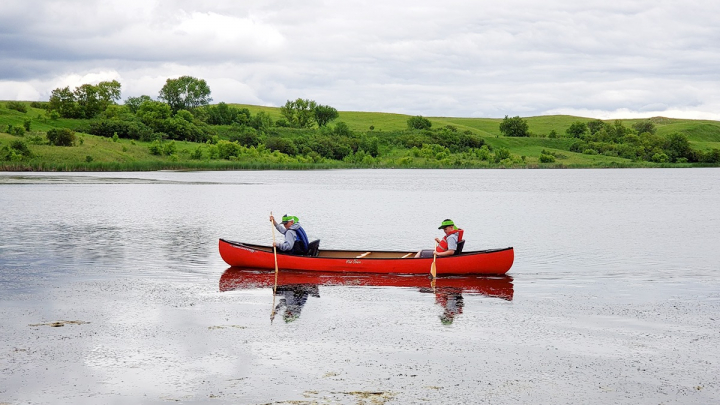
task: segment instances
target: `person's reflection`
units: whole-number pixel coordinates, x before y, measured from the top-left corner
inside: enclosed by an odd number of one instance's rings
[[[277,286],[276,295],[281,297],[275,308],[275,313],[282,313],[283,318],[286,323],[292,322],[299,318],[303,307],[307,301],[308,296],[319,297],[319,286],[315,284],[289,284],[285,285]]]
[[[462,294],[462,289],[458,288],[448,287],[446,288],[437,288],[435,291],[435,299],[436,303],[443,307],[443,312],[439,317],[443,325],[448,325],[453,323],[455,316],[462,314],[464,303]]]

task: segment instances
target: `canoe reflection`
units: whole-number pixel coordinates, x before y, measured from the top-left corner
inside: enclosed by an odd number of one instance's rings
[[[287,323],[298,318],[309,296],[320,298],[319,286],[373,286],[417,288],[420,293],[435,293],[435,302],[443,308],[443,313],[440,317],[441,322],[445,324],[452,323],[455,317],[462,313],[464,305],[463,294],[477,294],[509,301],[513,300],[513,279],[509,276],[456,276],[440,277],[435,280],[434,287],[428,275],[404,275],[357,273],[336,273],[291,271],[283,270],[278,273],[276,293],[279,300],[274,312],[281,313]],[[246,289],[271,288],[275,285],[275,272],[266,270],[246,269],[230,267],[222,275],[219,282],[220,292]]]

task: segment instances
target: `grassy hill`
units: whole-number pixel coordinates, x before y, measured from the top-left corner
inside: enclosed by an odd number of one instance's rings
[[[342,122],[349,128],[351,145],[375,139],[379,144],[378,152],[371,156],[358,150],[341,160],[328,158],[300,149],[295,153],[283,153],[271,146],[234,146],[232,154],[223,157],[222,149],[230,144],[226,128],[218,126],[207,129],[217,134],[211,142],[198,143],[185,141],[146,142],[136,139],[116,139],[77,132],[74,145],[67,147],[50,145],[45,133],[53,128],[86,129],[91,120],[57,118],[52,120],[44,109],[32,107],[30,102],[23,102],[25,113],[8,107],[8,102],[0,101],[0,170],[147,170],[170,169],[263,169],[276,168],[299,169],[355,167],[483,168],[492,167],[534,168],[627,167],[661,167],[718,166],[717,162],[703,163],[656,163],[625,158],[609,153],[590,154],[571,150],[577,140],[566,136],[566,131],[573,123],[595,121],[591,118],[557,115],[524,118],[529,125],[530,137],[506,137],[498,130],[503,118],[424,117],[431,121],[433,133],[408,130],[407,122],[410,116],[400,114],[342,111],[332,125]],[[650,119],[659,138],[682,133],[692,148],[705,154],[720,148],[720,121],[692,120],[655,117]],[[447,134],[465,134],[483,142],[485,151],[475,148],[450,148],[418,141],[412,148],[413,137],[423,140],[430,136],[441,137]],[[304,139],[322,131],[274,128],[271,134],[263,135],[263,140],[270,136],[291,139],[301,146]],[[282,118],[279,108],[237,104],[231,104],[237,108],[247,108],[253,116],[262,111],[275,121]],[[501,160],[492,158],[502,150],[508,150],[510,156]],[[645,119],[618,120],[628,127]],[[554,156],[554,162],[540,162],[542,153]],[[22,155],[17,148],[19,142],[25,145],[27,153]],[[333,138],[332,131],[324,135]],[[616,120],[607,120],[610,125]]]

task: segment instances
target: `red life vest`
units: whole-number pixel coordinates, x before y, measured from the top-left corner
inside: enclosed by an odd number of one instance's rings
[[[449,232],[449,234],[446,234],[440,242],[437,247],[436,251],[439,252],[444,252],[448,250],[448,246],[447,237],[452,234],[457,233],[458,233],[458,242],[462,241],[463,240],[463,236],[464,230],[462,229],[456,229],[454,230]]]

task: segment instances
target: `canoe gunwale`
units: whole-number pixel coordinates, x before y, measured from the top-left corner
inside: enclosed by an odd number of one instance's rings
[[[357,255],[369,251],[365,250],[344,250],[320,249],[319,252],[337,253],[337,255],[327,257],[319,256],[295,255],[277,251],[278,255],[301,258],[312,259],[355,259]],[[257,250],[272,253],[272,247],[228,240],[220,238],[221,241],[233,246],[241,248]],[[449,257],[458,257],[501,252],[514,249],[512,247],[501,248],[473,251],[466,251]],[[404,257],[373,257],[369,255],[362,258],[364,260],[401,260],[405,261],[410,259],[427,260],[427,258]],[[369,252],[381,254],[397,254],[402,255],[410,253],[415,253],[418,251],[384,251],[377,250]],[[347,256],[342,256],[341,253],[347,253]]]

